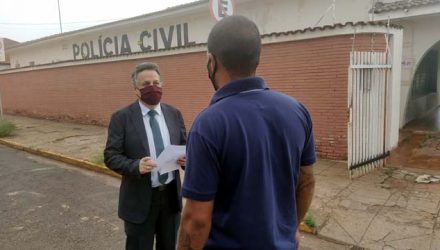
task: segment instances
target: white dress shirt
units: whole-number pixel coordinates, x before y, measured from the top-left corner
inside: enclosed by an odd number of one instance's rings
[[[150,118],[149,113],[150,109],[140,102],[139,103],[143,118],[145,128],[148,140],[148,144],[150,153],[150,157],[155,161],[157,158],[153,135],[149,120]],[[157,113],[155,116],[155,118],[158,122],[163,141],[164,147],[165,149],[170,143],[170,137],[169,132],[163,113],[161,109],[161,105],[159,104],[154,109]],[[163,185],[159,181],[159,174],[158,170],[154,169],[151,174],[152,187],[157,187]],[[168,184],[175,178],[172,172],[168,174],[168,178],[165,183]]]

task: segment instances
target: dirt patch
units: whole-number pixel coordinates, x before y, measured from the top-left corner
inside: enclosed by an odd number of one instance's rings
[[[33,148],[57,153],[69,156],[78,159],[91,161],[97,154],[101,154],[104,148],[107,137],[107,131],[106,127],[65,122],[56,122],[45,119],[39,119],[17,116],[7,115],[7,119],[16,124],[17,128],[14,134],[6,138],[17,143]]]
[[[26,117],[32,118],[49,120],[57,122],[64,122],[81,124],[88,125],[107,126],[108,124],[108,120],[104,120],[104,119],[99,120],[91,119],[89,116],[85,115],[82,116],[78,115],[74,116],[67,114],[60,115],[42,114],[38,113],[30,112],[26,110],[12,109],[4,109],[5,113],[10,115]]]
[[[403,138],[399,144],[398,148],[391,152],[391,156],[387,159],[387,164],[396,167],[428,169],[436,170],[440,170],[440,132],[431,132],[427,133],[410,131],[401,131],[401,138]]]
[[[409,184],[407,180],[403,179],[399,179],[391,178],[387,181],[387,183],[391,189],[398,189],[400,191],[406,190],[407,189]]]

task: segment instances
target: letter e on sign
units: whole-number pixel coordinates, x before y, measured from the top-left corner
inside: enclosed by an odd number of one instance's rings
[[[209,6],[211,14],[217,21],[219,21],[224,18],[224,17],[233,15],[235,10],[235,0],[210,0],[209,2]]]

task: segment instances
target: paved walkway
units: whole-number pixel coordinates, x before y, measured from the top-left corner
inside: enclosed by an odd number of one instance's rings
[[[353,180],[349,179],[345,162],[319,160],[315,169],[317,184],[311,211],[318,227],[318,236],[328,239],[370,249],[404,249],[427,250],[440,250],[440,184],[436,183],[424,184],[415,183],[416,176],[427,173],[440,178],[440,171],[427,169],[393,168],[386,168],[377,170],[365,176]],[[106,129],[102,127],[49,121],[9,115],[5,118],[17,124],[17,131],[5,140],[43,151],[49,151],[75,158],[89,161],[102,152],[106,141]],[[340,249],[348,249],[346,246]]]

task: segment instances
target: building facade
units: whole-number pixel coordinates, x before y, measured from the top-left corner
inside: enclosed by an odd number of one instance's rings
[[[431,61],[436,57],[437,44],[440,39],[440,31],[435,31],[433,22],[440,18],[440,5],[436,1],[407,7],[407,11],[394,1],[379,4],[375,1],[353,0],[321,0],[317,1],[295,0],[238,0],[229,2],[221,9],[252,18],[257,23],[263,38],[263,51],[260,65],[257,73],[265,78],[271,88],[289,94],[305,104],[311,113],[313,119],[318,152],[321,157],[333,159],[347,159],[349,152],[349,129],[351,120],[348,102],[351,94],[348,87],[352,51],[387,52],[391,70],[387,76],[386,130],[386,150],[397,146],[399,128],[422,113],[438,105],[439,96],[438,77],[431,79],[428,88],[422,80],[416,80],[417,90],[413,90],[414,79],[421,79],[427,74],[438,74],[438,70],[424,66],[417,75],[418,65],[431,65],[422,62],[427,54]],[[0,91],[6,112],[58,119],[65,119],[106,125],[112,112],[136,100],[129,76],[135,64],[144,61],[158,62],[162,68],[165,85],[164,101],[174,105],[182,110],[188,128],[196,116],[208,103],[213,93],[206,74],[206,41],[210,30],[216,21],[215,16],[221,15],[215,7],[216,1],[203,0],[150,14],[27,42],[8,48],[10,68],[0,71]],[[379,20],[384,23],[369,23],[373,20]]]

